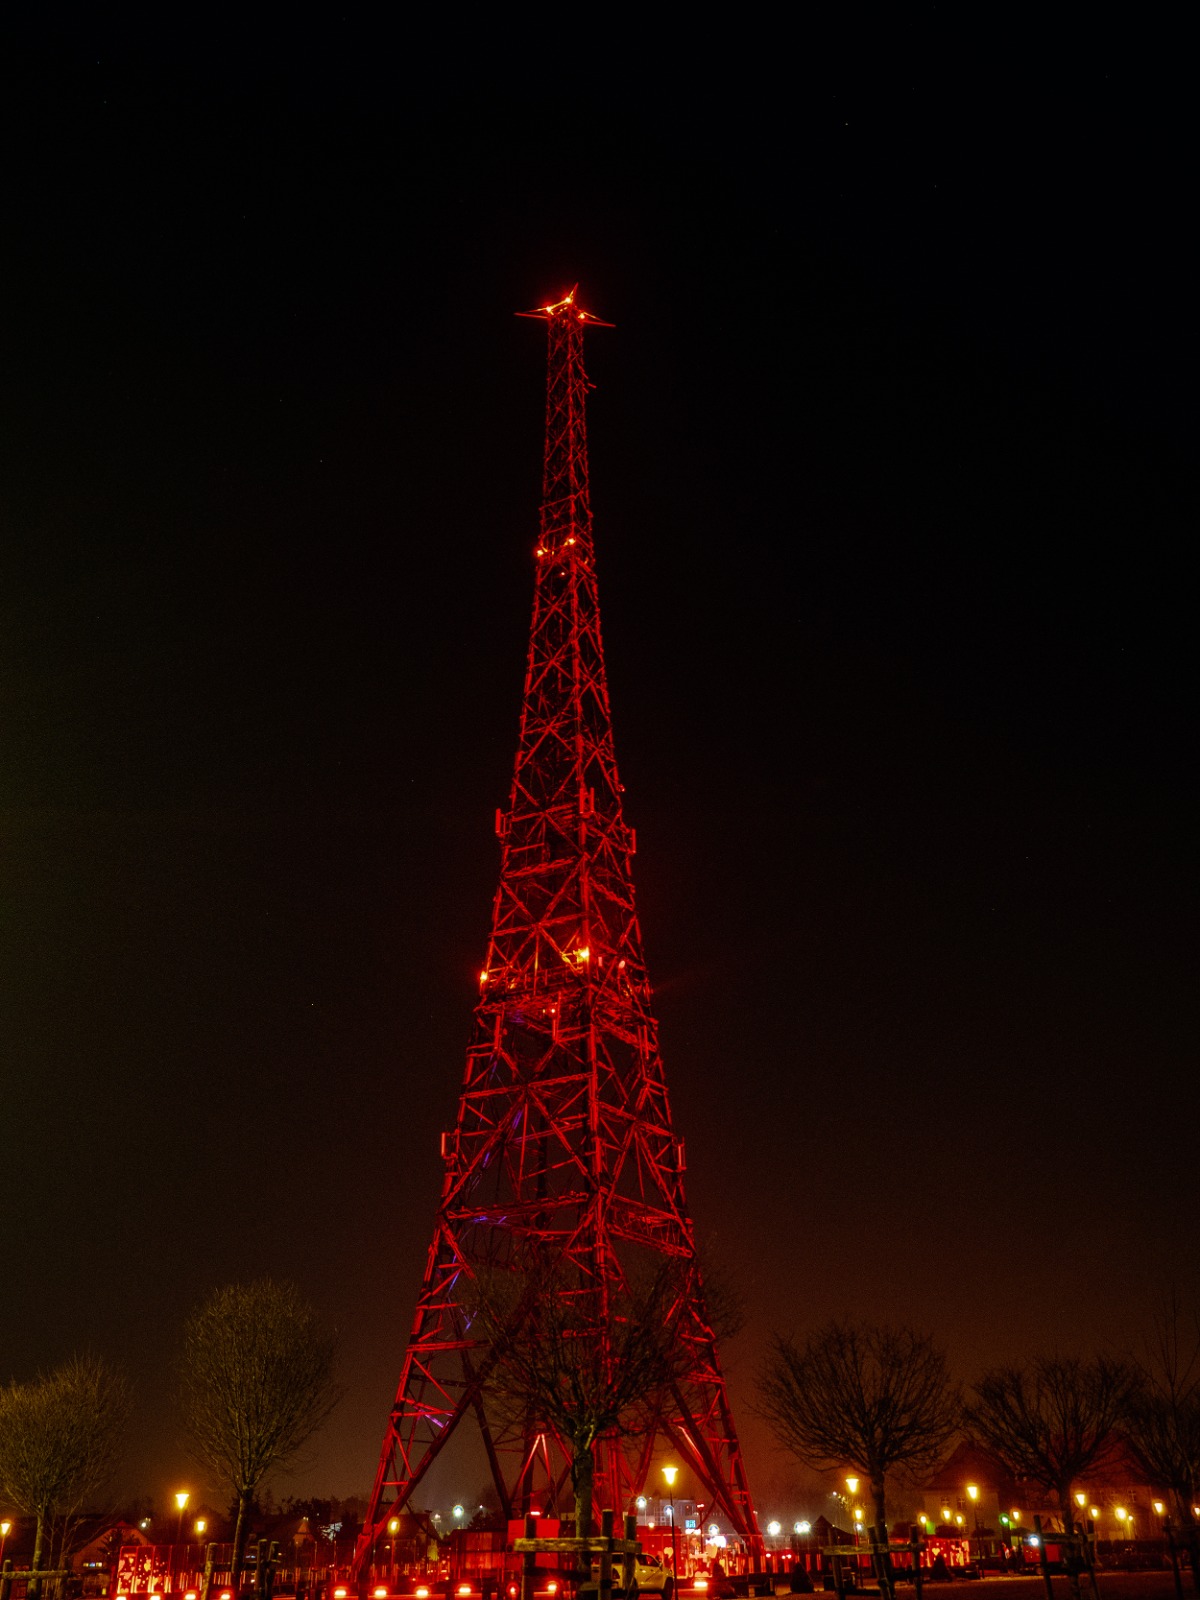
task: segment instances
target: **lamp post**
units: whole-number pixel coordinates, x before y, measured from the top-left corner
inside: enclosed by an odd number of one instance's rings
[[[679,1585],[678,1560],[678,1544],[676,1523],[674,1508],[673,1490],[678,1471],[677,1467],[670,1465],[662,1467],[662,1473],[668,1487],[671,1523],[672,1559],[672,1583],[673,1589],[677,1590]]]
[[[8,1519],[0,1520],[0,1566],[3,1562],[3,1554],[6,1541],[12,1527],[12,1522]]]
[[[966,1491],[972,1506],[977,1548],[977,1558],[982,1559],[983,1552],[978,1509],[979,1495],[979,1488],[976,1484],[970,1483],[966,1485]]]
[[[389,1583],[394,1581],[395,1571],[395,1540],[400,1527],[399,1517],[391,1517],[387,1524],[389,1536]]]
[[[853,1475],[847,1475],[844,1479],[850,1498],[848,1505],[852,1517],[856,1543],[858,1539],[859,1525],[861,1521],[860,1509],[853,1504],[858,1490],[860,1479]]]
[[[179,1491],[175,1493],[174,1498],[178,1511],[177,1543],[182,1544],[182,1530],[184,1513],[190,1497],[189,1491]]]

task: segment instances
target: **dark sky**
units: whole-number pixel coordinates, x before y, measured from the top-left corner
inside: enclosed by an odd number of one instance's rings
[[[142,1394],[129,1486],[158,1495],[190,1478],[168,1410],[170,1356],[186,1311],[215,1284],[263,1273],[294,1277],[341,1332],[347,1399],[311,1464],[279,1488],[345,1493],[370,1484],[427,1247],[498,862],[491,817],[507,793],[521,684],[540,476],[544,334],[511,314],[569,288],[616,328],[591,334],[589,436],[606,647],[646,941],[696,1221],[747,1296],[731,1382],[761,1500],[786,1471],[747,1409],[765,1335],[845,1312],[931,1327],[961,1373],[1036,1348],[1088,1349],[1137,1339],[1165,1282],[1196,1285],[1193,684],[1196,303],[1191,228],[1195,126],[1181,43],[1143,23],[1032,24],[1004,11],[893,7],[888,25],[853,7],[806,10],[792,44],[763,13],[711,32],[644,19],[399,20],[393,32],[345,10],[222,32],[199,12],[143,31],[109,13],[5,34],[5,221],[0,322],[0,1127],[0,1379],[92,1347],[127,1364]]]

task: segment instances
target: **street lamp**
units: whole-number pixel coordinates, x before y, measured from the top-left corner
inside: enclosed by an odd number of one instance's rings
[[[194,1530],[198,1541],[202,1538],[207,1529],[207,1521],[203,1518],[198,1518],[195,1523]]]
[[[679,1468],[672,1465],[662,1467],[662,1473],[668,1487],[670,1508],[672,1552],[672,1584],[674,1589],[678,1589],[679,1584],[678,1559],[678,1544],[676,1522],[674,1511],[673,1490]]]
[[[982,1559],[983,1553],[978,1510],[979,1494],[979,1488],[976,1484],[970,1483],[966,1485],[966,1491],[972,1506],[978,1558]]]
[[[394,1580],[395,1566],[395,1540],[400,1528],[400,1519],[394,1516],[388,1520],[387,1527],[389,1535],[389,1581]]]
[[[5,1544],[12,1527],[12,1522],[8,1519],[0,1520],[0,1565],[3,1561],[3,1553]]]

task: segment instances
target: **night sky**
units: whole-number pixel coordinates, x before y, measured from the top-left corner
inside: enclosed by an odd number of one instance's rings
[[[347,1493],[370,1486],[430,1234],[499,859],[491,819],[508,792],[523,670],[540,482],[545,330],[512,315],[569,289],[616,328],[589,334],[591,485],[616,738],[669,1080],[698,1230],[744,1291],[748,1326],[728,1353],[733,1398],[763,1511],[789,1474],[748,1408],[766,1336],[842,1313],[916,1322],[945,1340],[958,1373],[1042,1347],[1084,1351],[1137,1340],[1165,1283],[1197,1285],[1194,946],[1195,115],[1181,41],[1130,19],[1037,25],[1004,9],[894,6],[886,23],[850,6],[797,12],[792,43],[764,13],[721,24],[541,15],[373,23],[344,9],[221,30],[212,19],[4,25],[5,202],[0,323],[0,1380],[90,1348],[123,1362],[139,1385],[139,1428],[123,1485],[156,1496],[191,1480],[170,1414],[170,1364],[183,1316],[212,1286],[264,1273],[295,1278],[340,1332],[346,1400],[308,1464],[278,1491]]]

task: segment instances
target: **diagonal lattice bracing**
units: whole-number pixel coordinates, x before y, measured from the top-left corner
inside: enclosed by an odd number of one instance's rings
[[[572,295],[535,313],[547,322],[549,345],[543,499],[535,558],[535,596],[513,781],[508,807],[496,815],[502,863],[455,1127],[443,1137],[444,1178],[435,1227],[358,1556],[358,1569],[460,1425],[478,1429],[505,1514],[526,1510],[534,1496],[550,1511],[569,1490],[569,1451],[535,1416],[518,1423],[489,1414],[487,1384],[498,1357],[470,1327],[468,1284],[474,1273],[570,1267],[572,1320],[603,1346],[611,1331],[606,1309],[625,1276],[646,1262],[674,1261],[680,1270],[672,1324],[685,1359],[670,1394],[654,1397],[633,1438],[601,1438],[596,1447],[596,1505],[626,1512],[645,1481],[657,1440],[682,1457],[742,1538],[762,1549],[703,1288],[684,1191],[682,1145],[672,1125],[631,875],[636,839],[625,823],[613,741],[594,562],[585,427],[584,327],[596,320],[580,310]]]

